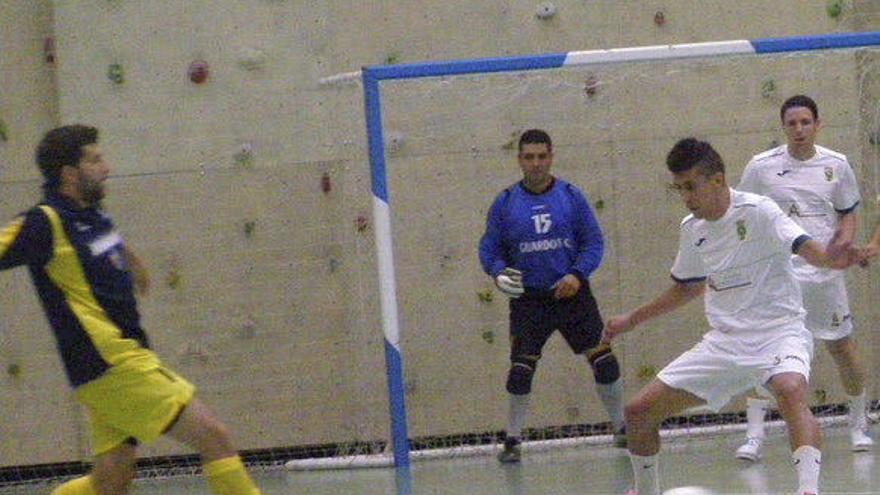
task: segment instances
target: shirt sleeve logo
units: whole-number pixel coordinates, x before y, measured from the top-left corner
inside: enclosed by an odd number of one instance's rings
[[[825,178],[827,182],[831,182],[833,180],[834,176],[834,171],[832,167],[825,167],[824,170]]]

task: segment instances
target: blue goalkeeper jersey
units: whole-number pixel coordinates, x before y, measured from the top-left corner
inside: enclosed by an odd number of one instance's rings
[[[577,187],[555,177],[554,181],[545,193],[536,194],[525,189],[520,182],[502,191],[495,200],[488,214],[486,230],[480,241],[479,250],[480,261],[485,272],[494,278],[507,266],[523,271],[523,283],[527,290],[548,290],[560,279],[567,274],[574,274],[584,283],[600,264],[604,249],[603,235],[594,214],[584,195]]]

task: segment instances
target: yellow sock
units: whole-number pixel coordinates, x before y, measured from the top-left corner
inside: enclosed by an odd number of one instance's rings
[[[59,486],[51,492],[51,495],[98,495],[91,482],[91,478],[87,476],[82,477],[71,480]]]
[[[210,491],[216,495],[260,495],[260,492],[246,471],[242,462],[239,456],[231,457],[212,461],[204,465],[204,472],[207,479]]]

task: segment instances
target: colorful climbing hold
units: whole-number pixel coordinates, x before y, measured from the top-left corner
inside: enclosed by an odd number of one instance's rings
[[[113,63],[108,66],[107,76],[109,80],[115,84],[120,85],[125,82],[125,78],[124,69],[122,65],[118,63]]]
[[[322,173],[321,182],[321,188],[323,193],[327,194],[331,192],[332,186],[330,176],[328,172]]]
[[[654,16],[654,22],[657,26],[661,26],[665,25],[666,21],[665,15],[663,11],[657,11]]]
[[[826,11],[829,17],[835,19],[839,18],[842,14],[844,9],[844,5],[842,0],[830,0],[826,5]]]
[[[188,74],[190,81],[196,84],[200,84],[205,82],[209,75],[209,67],[207,62],[203,60],[195,60],[189,65]]]

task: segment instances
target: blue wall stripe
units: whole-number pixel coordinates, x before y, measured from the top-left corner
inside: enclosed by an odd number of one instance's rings
[[[770,53],[827,49],[842,48],[851,48],[875,45],[880,45],[880,32],[864,32],[860,33],[839,33],[823,35],[777,38],[769,38],[750,40],[757,53]]]

